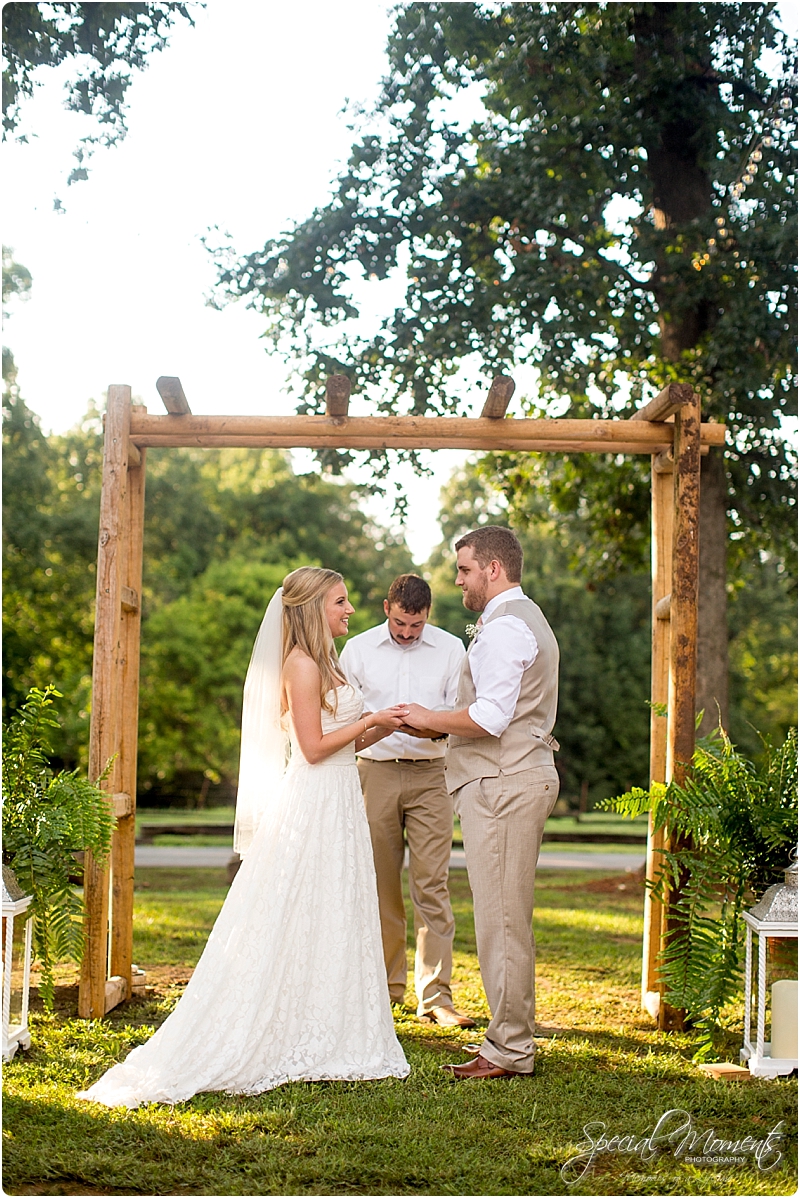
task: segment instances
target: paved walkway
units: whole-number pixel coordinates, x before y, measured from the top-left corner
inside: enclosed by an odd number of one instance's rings
[[[140,867],[185,868],[202,867],[225,868],[232,857],[232,850],[224,847],[173,847],[137,846],[135,850],[135,864]],[[644,856],[637,853],[542,851],[539,860],[539,869],[583,869],[613,872],[634,872],[644,863]],[[453,849],[449,868],[466,868],[464,850]]]

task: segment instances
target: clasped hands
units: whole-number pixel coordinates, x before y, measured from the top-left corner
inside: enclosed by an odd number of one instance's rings
[[[376,713],[369,713],[372,717],[374,724],[386,729],[386,734],[397,731],[423,739],[434,739],[443,737],[443,733],[428,726],[429,717],[434,714],[419,704],[399,704]]]

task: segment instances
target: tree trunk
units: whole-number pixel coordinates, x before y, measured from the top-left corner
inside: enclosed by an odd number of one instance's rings
[[[668,92],[655,92],[651,98],[651,130],[647,147],[649,194],[655,229],[664,232],[682,226],[691,237],[692,224],[707,220],[712,206],[712,185],[703,161],[703,147],[710,145],[705,99],[718,85],[714,73],[682,59],[686,75]],[[726,603],[727,489],[723,455],[713,450],[701,463],[699,555],[699,609],[696,705],[704,711],[700,734],[710,732],[720,722],[728,726],[728,640]],[[718,306],[713,297],[693,292],[694,280],[687,281],[675,268],[674,258],[657,243],[655,269],[650,282],[659,307],[662,356],[680,367],[683,354],[695,348],[717,318]],[[638,7],[633,22],[637,53],[644,68],[653,54],[677,54],[682,39],[674,32],[681,6],[673,2]]]
[[[696,708],[705,712],[699,731],[702,736],[720,724],[727,729],[728,719],[728,645],[726,567],[727,541],[727,484],[722,451],[711,450],[701,463],[699,555],[700,596],[699,603],[698,651]]]

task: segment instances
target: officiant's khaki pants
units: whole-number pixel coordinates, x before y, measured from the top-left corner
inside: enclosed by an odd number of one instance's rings
[[[481,976],[492,1016],[480,1054],[499,1067],[522,1073],[534,1071],[535,993],[535,942],[532,926],[536,866],[546,820],[556,800],[559,787],[558,774],[553,766],[540,766],[517,774],[479,779],[460,788],[454,793],[455,809],[461,821],[470,885],[473,893],[476,936]]]
[[[370,829],[377,880],[383,950],[391,1001],[403,1002],[406,986],[406,914],[401,881],[405,849],[404,832],[409,852],[409,888],[413,906],[416,944],[415,963],[415,985],[418,1015],[438,1006],[451,1005],[452,947],[455,927],[448,890],[448,880],[453,830],[453,804],[445,786],[443,759],[424,761],[373,761],[361,758],[358,766]]]

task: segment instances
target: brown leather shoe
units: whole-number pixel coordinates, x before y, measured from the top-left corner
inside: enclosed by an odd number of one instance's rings
[[[453,1006],[437,1006],[424,1013],[419,1017],[422,1022],[434,1023],[438,1026],[446,1027],[472,1028],[476,1026],[475,1021],[469,1017],[456,1011]]]
[[[480,1080],[496,1078],[508,1078],[529,1076],[533,1075],[511,1071],[495,1065],[479,1054],[473,1060],[459,1065],[442,1065],[441,1069],[450,1073],[456,1080]]]

